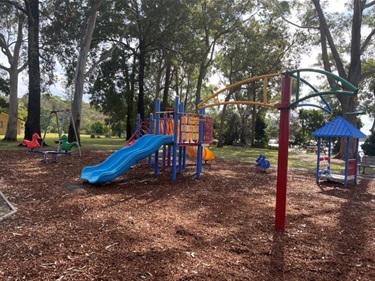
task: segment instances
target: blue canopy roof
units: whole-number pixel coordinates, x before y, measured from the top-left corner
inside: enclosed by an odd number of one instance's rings
[[[313,137],[340,137],[361,138],[366,138],[366,135],[359,130],[354,126],[342,117],[340,117],[340,116],[325,125],[314,132],[312,134]]]

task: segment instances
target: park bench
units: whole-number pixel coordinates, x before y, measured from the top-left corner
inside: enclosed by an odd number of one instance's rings
[[[362,168],[362,174],[366,174],[365,173],[366,168],[375,168],[375,156],[368,156],[366,155],[362,157],[360,163],[359,161],[357,165],[358,169],[359,174],[360,173]]]

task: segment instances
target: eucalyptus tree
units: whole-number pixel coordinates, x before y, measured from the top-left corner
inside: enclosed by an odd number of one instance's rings
[[[254,77],[265,74],[276,73],[288,67],[291,62],[291,58],[288,53],[293,47],[293,42],[292,38],[288,32],[285,24],[276,17],[265,12],[261,11],[248,21],[237,28],[237,31],[230,35],[224,42],[226,43],[219,52],[221,59],[217,67],[223,72],[223,76],[228,80],[229,84],[243,80],[247,78]],[[237,110],[241,117],[241,142],[245,143],[249,142],[254,146],[256,139],[256,123],[261,124],[259,118],[264,118],[265,116],[262,110],[259,106],[251,105],[237,105]],[[260,92],[263,88],[263,81],[255,81],[250,84],[244,85],[231,90],[226,94],[225,101],[232,99],[237,100],[244,100],[256,102],[262,102],[263,96]],[[226,107],[224,104],[221,119],[221,132],[224,128]],[[274,78],[268,82],[270,89],[277,82]],[[218,146],[222,145],[221,135],[219,132],[219,139]],[[268,99],[271,99],[271,90],[267,91]]]
[[[106,29],[107,35],[114,41],[118,41],[118,52],[114,52],[114,56],[123,63],[114,63],[109,67],[105,61],[100,64],[100,70],[93,73],[92,77],[94,84],[90,91],[92,95],[93,103],[99,106],[103,103],[102,110],[110,110],[109,106],[105,105],[107,97],[111,104],[114,97],[111,93],[116,93],[118,98],[122,100],[127,111],[127,136],[129,136],[129,122],[134,120],[133,100],[137,103],[136,109],[143,120],[146,113],[152,111],[151,101],[158,97],[162,97],[164,107],[168,106],[172,82],[180,65],[178,58],[182,44],[187,39],[180,34],[186,21],[188,11],[182,1],[169,0],[157,1],[144,0],[140,1],[116,2],[116,14],[109,15],[112,19],[111,26]],[[127,33],[119,42],[116,26],[126,26]],[[108,75],[114,79],[111,84],[108,80]],[[99,19],[106,15],[102,14]]]
[[[99,33],[99,37],[95,39],[94,31],[99,10],[104,2],[114,10],[112,1],[95,0],[79,1],[73,1],[56,0],[48,2],[47,6],[51,11],[48,24],[43,26],[43,41],[46,50],[49,50],[49,55],[57,58],[58,62],[64,67],[67,78],[67,87],[74,85],[74,95],[71,107],[72,114],[75,124],[70,123],[69,132],[69,141],[75,140],[74,126],[78,133],[79,139],[81,120],[82,102],[84,91],[85,82],[90,74],[97,66],[100,61],[108,59],[116,46],[116,44],[111,45],[105,44],[106,37]],[[54,61],[50,57],[49,61]]]
[[[301,1],[295,1],[289,8],[286,1],[281,2],[283,11],[292,11],[298,11],[299,23],[294,25],[306,29],[310,36],[321,49],[321,64],[327,72],[337,72],[339,76],[345,79],[355,86],[360,86],[362,81],[375,73],[375,68],[364,70],[368,60],[373,52],[375,45],[373,38],[375,34],[375,2],[368,0],[355,0],[347,1],[343,4],[345,8],[342,12],[330,12],[326,9],[328,5],[328,1],[313,0],[309,2],[297,3]],[[349,113],[356,111],[358,97],[343,95],[336,95],[342,110],[342,116],[354,125],[357,123],[356,116]],[[341,142],[340,151],[338,157],[343,157],[345,154],[345,140]],[[330,79],[328,82],[332,88],[336,87]],[[354,150],[354,143],[352,147],[352,153]],[[302,9],[298,9],[300,3]]]
[[[25,139],[31,139],[34,133],[41,134],[40,119],[40,109],[41,87],[40,65],[39,32],[39,25],[40,21],[39,4],[39,0],[25,0],[25,9],[28,21],[28,64],[29,68],[28,77],[29,78],[28,85],[29,94],[27,110],[28,114],[25,126]]]
[[[207,0],[199,0],[195,1],[191,1],[190,7],[191,11],[191,18],[189,22],[191,31],[194,35],[194,49],[192,49],[195,60],[198,65],[198,75],[196,84],[195,103],[198,104],[201,99],[201,92],[204,80],[208,72],[209,68],[213,64],[215,56],[215,52],[226,36],[234,32],[239,23],[247,20],[247,15],[244,11],[251,9],[254,5],[252,1],[218,0],[213,1]]]
[[[26,31],[25,27],[27,19],[24,6],[23,6],[21,1],[0,1],[0,12],[2,16],[0,20],[0,46],[2,55],[6,58],[7,63],[0,63],[0,68],[9,74],[9,118],[5,135],[4,140],[16,141],[17,139],[18,102],[18,85],[19,75],[27,66],[27,61],[22,58],[26,57],[27,46],[24,37]]]
[[[140,1],[129,1],[127,8],[128,13],[127,17],[129,33],[132,39],[129,43],[134,46],[138,68],[137,72],[138,88],[137,110],[143,119],[146,111],[144,102],[145,96],[145,86],[148,80],[157,83],[155,88],[157,97],[163,87],[159,83],[161,83],[160,74],[164,72],[164,79],[163,104],[167,105],[168,90],[171,82],[171,76],[174,59],[178,50],[178,37],[187,19],[187,10],[184,1],[168,0],[159,1],[151,0],[144,0]],[[159,68],[156,73],[156,79],[149,80],[150,65],[159,64]]]
[[[361,102],[365,109],[368,116],[373,118],[372,127],[371,125],[370,131],[375,131],[375,74],[371,74],[373,75],[368,76],[360,82],[360,88],[363,89],[360,94],[359,98]],[[368,58],[368,59],[363,61],[362,67],[362,71],[366,73],[366,72],[370,71],[375,68],[375,60],[373,59],[375,56],[375,49],[371,50],[373,51],[372,57]]]
[[[123,48],[120,47],[114,51],[112,57],[107,61],[100,63],[99,67],[95,75],[90,78],[91,84],[89,89],[91,104],[96,108],[105,114],[110,116],[110,123],[115,127],[121,127],[122,122],[126,121],[126,138],[129,139],[135,127],[135,114],[134,105],[133,107],[135,95],[134,91],[135,85],[135,66],[129,60],[129,56]]]
[[[80,141],[79,135],[81,123],[82,102],[83,98],[84,88],[84,84],[87,73],[86,71],[88,55],[90,48],[91,42],[93,35],[98,12],[99,9],[102,3],[102,0],[90,0],[89,3],[89,8],[82,23],[80,32],[79,51],[78,57],[77,59],[74,77],[74,96],[71,108],[72,115],[74,120],[71,120],[69,128],[69,140],[74,142],[75,138],[76,130],[77,130],[79,139],[76,141]]]

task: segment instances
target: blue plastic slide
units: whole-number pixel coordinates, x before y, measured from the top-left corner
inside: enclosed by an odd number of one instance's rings
[[[81,173],[81,178],[83,181],[87,181],[92,184],[104,184],[116,178],[124,173],[140,160],[150,156],[158,150],[162,145],[171,144],[173,141],[173,136],[169,135],[156,135],[150,134],[143,136],[132,145],[131,146],[122,148],[111,155],[104,161],[98,165],[85,167]]]

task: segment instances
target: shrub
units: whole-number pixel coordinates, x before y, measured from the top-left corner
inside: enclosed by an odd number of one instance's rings
[[[91,131],[91,134],[99,136],[104,134],[104,127],[102,122],[96,121],[98,122],[94,122],[90,127]]]
[[[372,131],[370,136],[366,139],[365,143],[361,145],[361,149],[362,148],[365,155],[371,156],[375,156],[375,131]]]

